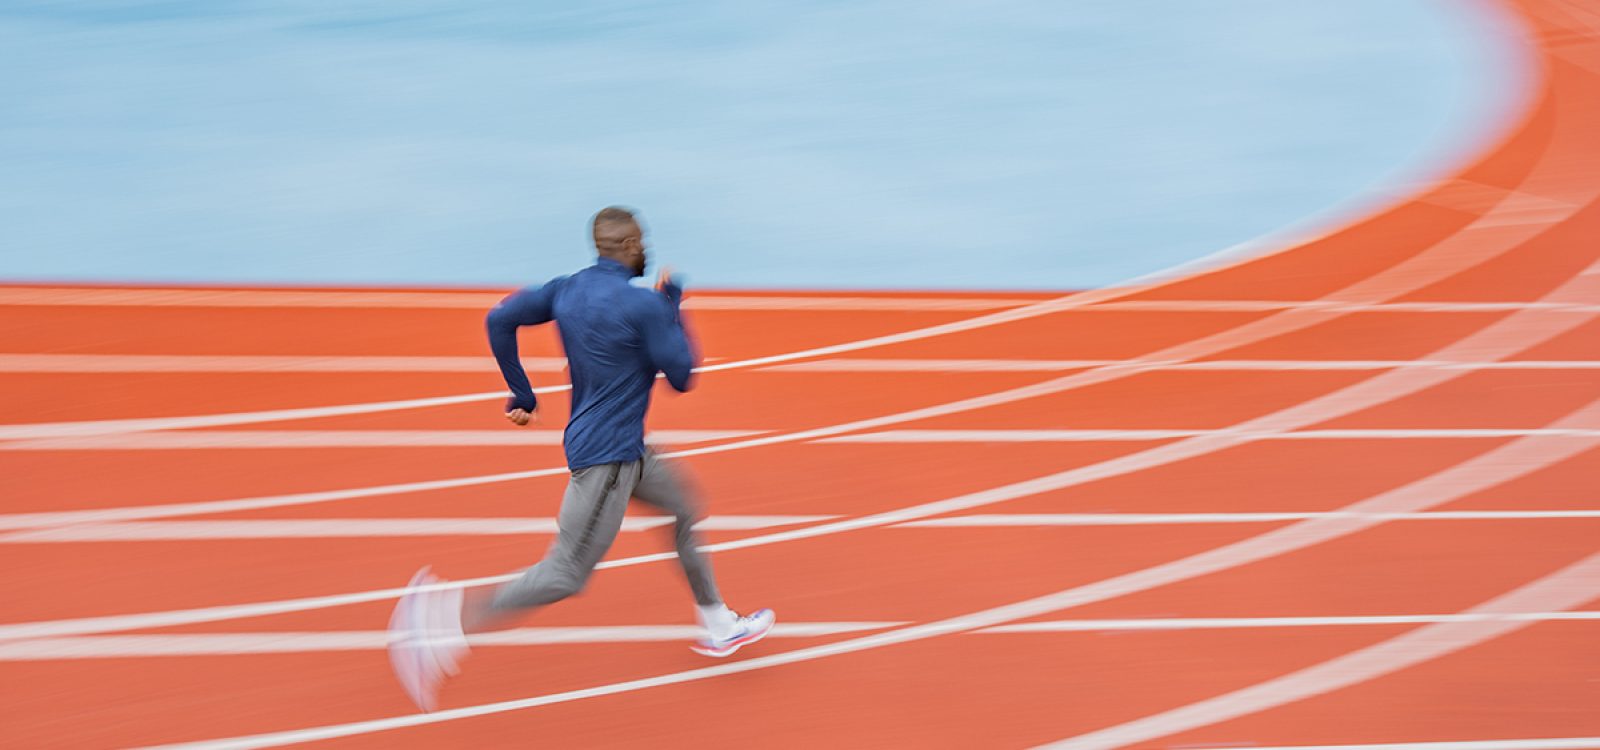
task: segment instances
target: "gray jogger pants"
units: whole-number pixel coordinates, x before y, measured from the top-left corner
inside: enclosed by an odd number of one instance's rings
[[[713,605],[721,602],[709,561],[698,549],[698,538],[692,527],[699,518],[700,504],[670,462],[661,459],[650,449],[641,460],[588,467],[572,472],[558,515],[559,534],[541,561],[496,590],[491,606],[500,611],[551,604],[581,591],[595,567],[613,543],[619,532],[630,497],[673,515],[677,555],[697,604]]]

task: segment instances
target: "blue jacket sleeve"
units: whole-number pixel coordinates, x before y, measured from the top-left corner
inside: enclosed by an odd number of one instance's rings
[[[681,321],[678,309],[682,290],[670,286],[644,308],[641,329],[646,350],[653,367],[663,373],[671,386],[682,393],[692,388],[693,369],[698,363],[697,352]]]
[[[554,295],[562,279],[557,279],[540,287],[529,287],[508,296],[488,313],[486,324],[491,349],[512,395],[507,404],[507,410],[518,408],[531,411],[537,407],[537,400],[520,360],[517,331],[520,327],[545,323],[553,319],[552,304]]]

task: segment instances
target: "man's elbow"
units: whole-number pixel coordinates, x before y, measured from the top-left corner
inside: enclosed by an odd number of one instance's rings
[[[485,319],[485,323],[487,330],[491,333],[500,332],[510,328],[515,329],[515,323],[512,321],[509,309],[503,306],[497,306],[489,311]]]
[[[693,370],[687,366],[672,372],[667,373],[667,379],[670,386],[678,392],[688,392],[695,386],[696,382]]]

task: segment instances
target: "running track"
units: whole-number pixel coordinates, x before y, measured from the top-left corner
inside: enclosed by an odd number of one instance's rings
[[[495,293],[5,287],[0,465],[9,479],[0,527],[0,725],[6,747],[106,747],[198,742],[214,747],[261,747],[319,740],[329,746],[1226,747],[1239,746],[1600,747],[1600,137],[1600,12],[1577,1],[1517,0],[1539,86],[1502,141],[1452,176],[1350,227],[1192,276],[1076,295],[699,294],[692,320],[713,360],[692,396],[659,396],[652,427],[695,471],[712,505],[706,527],[725,592],[736,607],[774,606],[787,629],[729,661],[709,662],[683,648],[689,601],[655,520],[637,513],[586,594],[481,643],[434,715],[415,715],[388,673],[381,634],[396,586],[425,561],[452,579],[495,579],[543,550],[563,480],[556,438],[564,397],[550,392],[542,429],[504,428],[481,338],[481,315]],[[537,384],[560,383],[551,332],[529,331],[524,349]]]

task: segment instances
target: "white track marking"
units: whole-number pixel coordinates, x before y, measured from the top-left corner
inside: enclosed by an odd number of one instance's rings
[[[364,448],[378,447],[521,446],[562,446],[563,431],[547,429],[522,430],[500,429],[496,430],[307,430],[285,431],[263,430],[227,431],[221,430],[140,432],[10,441],[0,441],[0,451],[131,450]],[[749,437],[767,433],[759,430],[659,430],[650,432],[653,439],[668,443],[693,444]]]
[[[1249,312],[1311,309],[1342,312],[1461,313],[1486,313],[1536,309],[1589,313],[1600,312],[1600,306],[1583,302],[1391,302],[1365,304],[1346,304],[1324,301],[1224,300],[1116,300],[1095,305],[1090,310],[1109,310],[1171,312]],[[1480,228],[1503,225],[1486,220],[1478,224]],[[1575,209],[1566,207],[1569,216]]]
[[[1386,521],[1600,519],[1600,510],[1533,510],[1495,511],[1481,510],[1380,513],[1340,511],[1310,512],[1139,513],[997,514],[980,514],[927,519],[898,524],[893,528],[952,528],[1170,525],[1256,523],[1276,523],[1317,519],[1356,519]]]
[[[684,308],[693,310],[791,311],[802,310],[882,312],[984,311],[1016,308],[1039,302],[1040,298],[884,297],[772,296],[739,296],[694,294],[685,298]]]
[[[42,661],[68,659],[235,655],[376,650],[387,646],[387,631],[330,631],[322,632],[287,632],[97,635],[0,642],[0,661]],[[1558,611],[1496,614],[1440,614],[1365,616],[1190,618],[1068,620],[1019,623],[968,631],[966,635],[1040,634],[1102,632],[1415,625],[1498,621],[1533,622],[1600,620],[1600,611]],[[533,646],[557,644],[679,641],[695,639],[703,631],[694,625],[637,625],[633,626],[582,626],[526,628],[467,636],[473,646]],[[814,637],[904,627],[911,623],[895,621],[784,623],[775,626],[773,637]]]
[[[253,373],[484,372],[493,370],[493,360],[487,357],[443,356],[146,355],[112,354],[0,354],[0,373]],[[947,359],[910,359],[834,358],[755,368],[760,372],[1053,372],[1104,366],[1120,362],[1139,363],[1139,358],[1124,360]],[[1160,365],[1159,370],[1273,371],[1278,370],[1367,370],[1405,368],[1456,368],[1472,370],[1571,369],[1598,369],[1600,360],[1560,360],[1484,362],[1444,362],[1409,360],[1209,360]],[[529,372],[559,372],[565,370],[566,359],[554,357],[527,357],[522,361]]]
[[[1445,623],[1515,622],[1524,623],[1555,621],[1600,621],[1600,611],[1552,611],[1548,612],[1526,612],[1359,616],[1164,618],[1106,620],[1063,620],[1006,624],[972,632],[982,634],[1020,634],[1111,631],[1150,631],[1361,626],[1372,625],[1411,625]]]
[[[238,431],[209,430],[144,432],[0,442],[0,451],[123,451],[233,449],[304,449],[313,448],[561,446],[561,430],[389,430],[367,431],[321,430],[289,431],[258,430]],[[1131,429],[981,430],[889,430],[817,438],[810,442],[868,444],[1158,441],[1218,433],[1224,430],[1167,429]],[[1600,431],[1535,428],[1365,428],[1259,432],[1228,431],[1243,440],[1337,440],[1492,439],[1533,435],[1593,437]],[[652,439],[669,444],[695,444],[773,434],[771,430],[664,430],[651,432]]]
[[[1534,435],[1583,438],[1600,436],[1600,430],[1532,428],[1431,428],[1409,429],[1390,428],[1299,430],[1287,432],[1269,431],[1248,431],[1225,428],[1218,430],[1129,429],[997,430],[891,430],[844,435],[819,439],[813,442],[867,444],[942,443],[1156,441],[1226,433],[1241,440],[1339,440],[1440,439],[1444,438],[1481,439],[1518,437]],[[5,444],[0,442],[0,450],[5,449]]]
[[[1483,619],[1432,624],[1271,680],[1154,715],[1044,746],[1056,750],[1102,750],[1154,739],[1244,716],[1361,683],[1477,645],[1531,624],[1530,620],[1492,616],[1498,614],[1562,609],[1581,605],[1600,595],[1600,554],[1596,554],[1469,610],[1466,614],[1491,615]]]
[[[1102,367],[1114,364],[1154,364],[1153,371],[1272,371],[1371,370],[1419,368],[1438,369],[1489,370],[1600,369],[1600,360],[1515,360],[1495,362],[1453,362],[1422,360],[1207,360],[1187,362],[1154,362],[1141,358],[1122,360],[1026,360],[1004,359],[897,359],[835,358],[764,367],[761,371],[778,372],[1054,372]]]
[[[468,394],[320,407],[310,407],[254,412],[216,414],[182,417],[160,417],[29,424],[0,425],[0,439],[13,440],[101,435],[132,432],[203,428],[357,415],[489,401],[507,398],[505,391]],[[541,395],[566,391],[568,386],[535,387],[534,392]]]
[[[271,747],[441,723],[709,679],[1003,625],[1010,622],[1135,593],[1272,558],[1381,524],[1381,520],[1319,520],[1307,521],[1162,564],[1039,597],[934,622],[915,625],[822,645],[707,667],[576,690],[420,714],[412,714],[317,727],[164,746],[172,748],[237,749]],[[1440,472],[1349,506],[1343,510],[1414,511],[1444,503],[1531,472],[1562,457],[1549,455],[1542,438],[1529,436]],[[1535,602],[1515,594],[1495,600],[1500,606],[1479,609],[1473,613],[1511,613],[1561,609],[1581,603],[1562,600],[1549,606],[1532,606]],[[1596,401],[1563,419],[1568,423],[1600,423],[1600,401]],[[1505,628],[1501,623],[1441,624],[1429,627]],[[1571,589],[1565,586],[1542,586],[1548,579],[1521,590]],[[1540,595],[1530,598],[1542,604],[1551,598]]]
[[[492,356],[301,356],[279,355],[143,355],[121,354],[0,354],[0,372],[9,373],[350,373],[373,372],[493,372],[496,366]],[[523,357],[524,369],[530,372],[561,372],[566,366],[566,359],[557,357]]]
[[[1327,745],[1263,746],[1258,745],[1240,746],[1207,746],[1206,750],[1592,750],[1600,747],[1600,737],[1575,737],[1571,738],[1508,739],[1383,743]]]
[[[183,540],[322,538],[487,536],[557,533],[557,519],[549,517],[471,518],[441,518],[272,519],[123,522],[119,523],[81,524],[0,534],[0,543],[170,541]],[[753,530],[822,522],[839,517],[830,515],[738,515],[706,517],[695,525],[701,531]],[[636,532],[672,525],[670,517],[644,515],[624,518],[621,531]]]
[[[143,307],[435,309],[458,309],[487,310],[502,300],[509,292],[497,291],[428,292],[376,291],[144,288],[127,289],[59,287],[0,287],[0,305],[23,306],[98,306]],[[960,311],[981,311],[1018,307],[1039,301],[1033,298],[939,297],[926,296],[870,297],[788,295],[749,295],[693,293],[684,300],[686,310],[727,310]]]
[[[387,647],[387,631],[335,631],[327,632],[272,632],[205,634],[91,636],[0,642],[0,661],[38,661],[66,659],[238,655],[375,650]],[[467,636],[472,646],[538,646],[542,645],[680,641],[691,641],[705,632],[693,625],[634,625],[608,626],[531,627]],[[844,634],[906,626],[905,622],[889,621],[881,622],[785,622],[775,625],[770,637],[806,638]]]
[[[73,524],[100,523],[255,510],[466,487],[554,476],[564,476],[570,472],[564,467],[524,471],[336,490],[147,506],[22,513],[0,515],[0,529],[21,529]]]
[[[320,538],[377,538],[554,534],[558,529],[555,518],[446,518],[251,519],[247,520],[148,521],[78,524],[0,534],[0,543],[57,543]],[[891,528],[1000,528],[1278,523],[1321,518],[1360,518],[1387,521],[1475,520],[1479,521],[1600,519],[1600,510],[1521,510],[1513,511],[1442,511],[1413,513],[1285,512],[1012,514],[963,515],[898,523]],[[701,531],[751,530],[819,523],[839,518],[827,515],[776,516],[711,516],[696,524]],[[621,531],[636,532],[667,526],[673,521],[666,517],[646,516],[625,518]]]

